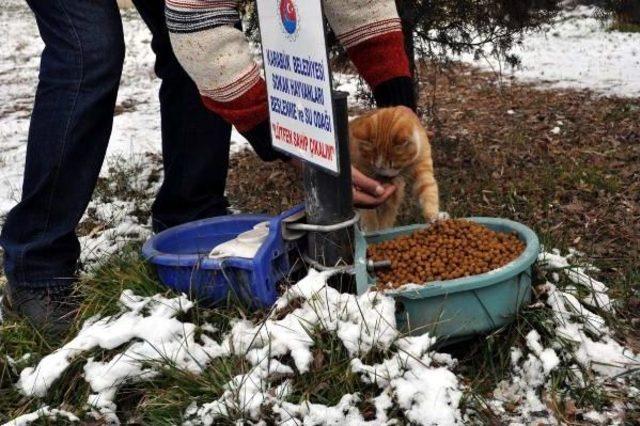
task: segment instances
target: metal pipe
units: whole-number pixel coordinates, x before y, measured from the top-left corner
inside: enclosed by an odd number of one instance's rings
[[[333,92],[337,150],[340,174],[335,176],[318,167],[305,163],[304,174],[305,205],[307,224],[329,226],[349,221],[354,217],[352,188],[351,167],[349,151],[349,131],[348,127],[347,92]],[[308,232],[308,257],[322,265],[329,267],[353,264],[354,252],[353,226],[348,226],[329,232]]]
[[[303,231],[326,232],[331,232],[339,230],[345,228],[351,227],[359,222],[360,216],[358,212],[355,212],[354,217],[344,222],[338,223],[331,225],[314,225],[306,223],[292,223],[284,225],[289,229],[296,231]]]
[[[368,260],[367,263],[367,271],[369,272],[373,272],[380,269],[387,269],[391,267],[393,263],[389,260],[384,260],[378,261]]]

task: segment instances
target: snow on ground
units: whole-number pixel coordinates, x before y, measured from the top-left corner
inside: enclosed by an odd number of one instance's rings
[[[469,379],[457,371],[457,361],[449,355],[432,350],[436,339],[428,335],[404,336],[396,329],[394,300],[384,294],[369,292],[359,296],[341,293],[325,284],[330,272],[310,272],[308,276],[288,289],[265,320],[259,323],[240,318],[233,320],[230,331],[217,340],[205,333],[216,329],[211,325],[200,326],[201,338],[195,339],[197,326],[177,319],[178,314],[192,309],[192,303],[182,295],[169,299],[159,295],[144,298],[125,290],[120,298],[122,312],[118,316],[89,319],[74,339],[45,357],[35,366],[22,369],[17,386],[25,396],[44,396],[74,360],[91,350],[123,348],[109,360],[86,359],[83,376],[93,391],[87,402],[95,415],[117,423],[115,396],[123,385],[154,378],[159,374],[158,361],[198,375],[212,360],[223,357],[244,357],[251,367],[244,373],[230,378],[219,398],[200,405],[192,404],[183,413],[188,425],[211,425],[224,418],[241,418],[257,422],[268,411],[279,424],[394,424],[396,412],[414,424],[449,425],[468,423],[470,419],[460,404]],[[599,390],[612,385],[631,395],[639,391],[627,382],[627,375],[640,367],[640,356],[615,341],[604,320],[573,294],[571,288],[560,289],[550,282],[543,287],[557,337],[546,348],[539,332],[534,328],[526,335],[524,347],[511,347],[512,373],[497,385],[486,404],[503,422],[513,424],[559,424],[545,396],[552,385],[552,374],[561,367],[573,373],[563,380],[574,389],[589,387]],[[379,392],[369,401],[376,409],[376,419],[365,421],[357,406],[363,396],[358,393],[345,394],[334,407],[292,399],[292,384],[297,375],[310,374],[316,330],[332,334],[340,340],[352,358],[350,365],[365,386],[375,385]],[[561,256],[558,251],[540,254],[541,266],[570,280],[575,265],[569,263],[576,255]],[[593,424],[604,424],[617,418],[626,407],[612,405],[598,412],[586,411]],[[385,356],[381,362],[369,365],[362,361],[374,349]],[[591,301],[594,292],[606,292],[605,287],[587,289]],[[585,265],[577,268],[584,274],[582,283],[590,280]],[[601,324],[596,335],[592,328],[595,323]]]
[[[520,68],[513,70],[502,70],[507,76],[511,73],[519,80],[547,83],[550,87],[588,89],[607,95],[630,97],[640,96],[640,33],[626,33],[607,30],[609,23],[602,21],[595,17],[595,7],[579,6],[572,10],[562,12],[552,25],[546,26],[543,30],[526,34],[521,44],[512,51],[522,59]],[[495,58],[488,57],[475,61],[472,55],[465,55],[462,60],[489,70],[498,71],[502,68]]]
[[[583,287],[587,296],[579,299],[577,287],[567,286],[561,289],[554,283],[548,282],[537,289],[552,314],[554,340],[550,347],[544,348],[541,343],[541,336],[534,328],[526,336],[526,352],[517,347],[511,348],[512,375],[500,382],[493,393],[493,398],[487,402],[493,411],[512,424],[560,424],[554,413],[541,397],[540,391],[550,387],[550,374],[561,366],[572,372],[565,379],[567,385],[573,389],[589,387],[599,391],[610,386],[620,386],[631,394],[637,394],[638,390],[626,381],[624,377],[640,368],[640,355],[616,342],[613,332],[607,327],[605,319],[596,313],[594,307],[606,312],[614,308],[607,295],[608,289],[604,284],[590,277],[586,272],[595,270],[591,265],[579,265],[580,252],[572,251],[563,257],[557,249],[539,254],[539,266],[550,273],[556,282],[563,278]],[[614,406],[599,413],[589,421],[594,424],[606,424],[617,419],[624,408]],[[594,306],[593,301],[597,298],[605,298],[608,303],[605,307]]]
[[[0,85],[2,89],[0,93],[0,215],[5,214],[20,197],[29,120],[38,79],[39,56],[44,45],[40,39],[35,21],[25,2],[18,0],[7,0],[0,13],[0,20],[3,24],[4,30],[0,35]],[[124,22],[127,53],[117,103],[120,114],[115,116],[113,131],[107,156],[122,156],[127,158],[146,152],[160,152],[159,104],[157,98],[159,83],[153,73],[153,54],[150,48],[150,35],[141,20],[135,18],[131,12],[126,12]]]
[[[25,426],[42,419],[53,420],[51,421],[60,420],[66,420],[67,423],[79,422],[79,418],[73,414],[60,409],[51,409],[47,406],[44,406],[39,409],[31,413],[28,413],[18,417],[9,422],[6,423],[2,426]]]
[[[375,383],[383,390],[374,403],[380,408],[377,424],[386,421],[386,412],[394,398],[409,420],[431,424],[454,424],[462,420],[458,407],[462,393],[456,375],[446,368],[454,365],[454,361],[447,355],[433,353],[429,350],[435,340],[426,335],[417,337],[400,337],[395,323],[395,305],[393,299],[372,292],[359,296],[341,293],[325,284],[329,274],[311,271],[307,277],[292,287],[277,301],[275,310],[263,323],[255,324],[247,320],[236,319],[230,332],[218,342],[204,334],[196,341],[194,324],[179,321],[176,316],[191,309],[193,305],[183,296],[167,299],[161,296],[143,298],[125,290],[120,300],[123,310],[119,316],[89,319],[74,339],[42,359],[37,366],[24,369],[16,386],[26,395],[43,397],[75,358],[95,348],[113,349],[132,341],[124,350],[107,361],[99,361],[89,358],[84,366],[84,377],[93,391],[86,403],[111,422],[117,422],[115,398],[119,388],[125,384],[152,378],[156,375],[153,362],[170,362],[177,368],[200,374],[214,358],[233,355],[245,357],[252,367],[248,373],[231,378],[220,398],[198,407],[191,407],[185,415],[191,425],[209,425],[238,411],[252,420],[259,421],[263,406],[270,406],[281,424],[298,424],[302,420],[315,424],[343,424],[344,420],[361,425],[364,421],[355,404],[360,400],[357,394],[345,395],[337,407],[287,401],[294,369],[278,360],[290,355],[297,371],[306,375],[313,360],[311,330],[319,329],[337,335],[353,358],[353,371],[361,374],[364,383]],[[380,365],[366,365],[359,359],[375,348],[386,351],[393,347],[398,351]],[[276,318],[290,303],[302,299],[304,304],[280,319]]]

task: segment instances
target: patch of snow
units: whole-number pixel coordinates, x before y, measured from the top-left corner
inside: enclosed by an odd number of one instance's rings
[[[24,395],[43,397],[54,383],[77,357],[95,348],[115,349],[133,340],[120,354],[105,362],[88,359],[84,368],[84,375],[94,394],[89,397],[89,404],[97,407],[102,414],[115,416],[115,404],[113,400],[118,388],[128,381],[145,380],[158,373],[148,364],[155,362],[173,363],[176,367],[197,373],[212,359],[227,353],[224,348],[205,335],[201,336],[202,344],[194,341],[196,325],[179,321],[175,317],[178,313],[188,311],[194,304],[184,296],[168,299],[158,295],[143,299],[125,289],[121,297],[123,312],[118,315],[87,321],[76,337],[60,348],[43,358],[36,366],[23,369],[16,386]]]
[[[607,416],[605,414],[597,412],[593,410],[583,414],[583,416],[584,420],[589,421],[593,423],[600,424],[605,424],[607,420]]]
[[[304,425],[336,425],[334,426],[349,425],[354,426],[370,423],[365,421],[356,405],[360,400],[357,395],[348,394],[343,396],[336,406],[329,407],[321,404],[315,404],[307,402],[300,404],[294,404],[285,402],[274,407],[274,412],[280,416],[281,422],[278,424],[285,425],[297,425],[301,424],[299,419],[304,419]]]
[[[351,354],[357,354],[370,351],[374,347],[387,349],[398,333],[395,328],[394,303],[392,299],[382,297],[375,293],[366,293],[359,297],[340,293],[325,285],[327,274],[311,272],[307,277],[289,289],[276,305],[277,310],[285,307],[290,299],[303,298],[308,302],[302,307],[280,320],[271,318],[256,326],[248,321],[238,321],[231,330],[229,345],[237,352],[247,351],[247,359],[254,365],[267,358],[291,354],[297,369],[302,373],[307,372],[313,358],[311,351],[313,341],[308,331],[317,327],[337,334]]]
[[[373,401],[377,409],[375,425],[387,420],[387,412],[395,398],[407,418],[419,424],[454,424],[460,420],[458,405],[462,392],[456,376],[450,369],[455,362],[447,355],[428,352],[435,340],[427,335],[415,337],[398,338],[392,300],[376,293],[367,293],[361,296],[342,294],[325,284],[328,273],[311,272],[307,277],[287,291],[276,303],[273,315],[262,324],[253,327],[249,321],[237,321],[226,340],[233,353],[246,353],[246,358],[254,367],[249,373],[237,376],[229,382],[223,395],[213,402],[204,404],[197,409],[191,406],[186,414],[189,425],[210,425],[233,412],[239,412],[257,422],[265,404],[278,418],[278,424],[315,424],[334,425],[366,423],[356,406],[359,396],[352,394],[344,395],[336,406],[331,407],[306,401],[296,404],[285,400],[289,393],[288,380],[275,388],[271,384],[274,378],[291,376],[294,371],[279,363],[274,363],[276,357],[288,354],[292,357],[297,370],[302,374],[309,371],[313,341],[308,332],[317,328],[335,334],[354,356],[365,355],[375,347],[385,350],[395,348],[397,353],[385,361],[387,376],[376,382],[382,391]],[[381,366],[365,366],[357,357],[352,363],[353,372],[362,373],[362,381],[373,383]],[[273,318],[293,300],[304,300],[302,306],[279,320]]]
[[[358,95],[359,84],[358,77],[351,74],[337,73],[333,73],[333,75],[336,87],[336,90],[346,92],[350,96],[354,98]]]
[[[570,386],[581,387],[587,386],[585,375],[596,378],[596,382],[589,382],[590,386],[602,386],[608,380],[615,380],[622,388],[629,387],[624,378],[618,376],[640,367],[640,357],[614,340],[612,331],[607,327],[604,319],[588,308],[589,302],[596,299],[587,297],[583,303],[573,294],[558,289],[555,284],[548,282],[543,287],[546,298],[546,304],[551,310],[554,330],[552,346],[544,348],[539,332],[534,329],[525,336],[526,348],[511,347],[511,375],[497,385],[488,404],[500,418],[513,424],[560,424],[542,398],[542,391],[548,388],[550,375],[561,366],[573,371]],[[558,283],[562,276],[581,285],[595,281],[586,273],[595,269],[589,265],[573,266],[570,261],[583,255],[573,250],[564,257],[557,249],[550,252],[542,251],[539,257],[539,265],[557,275],[553,280]],[[606,285],[599,283],[585,286],[588,291],[599,293],[599,298],[608,302],[602,305],[611,308]],[[601,418],[591,414],[595,423],[602,424],[609,416],[603,414]],[[624,411],[625,407],[613,408],[613,413]]]
[[[504,420],[509,420],[510,424],[536,424],[540,421],[545,424],[558,424],[553,412],[545,405],[541,398],[541,390],[545,385],[552,371],[558,367],[560,360],[554,349],[543,347],[540,341],[541,337],[536,330],[531,330],[525,337],[527,347],[531,352],[525,357],[523,351],[516,347],[511,348],[511,363],[512,373],[510,377],[500,382],[493,392],[493,398],[488,401],[490,407]]]
[[[83,236],[79,238],[83,250],[80,259],[83,264],[94,264],[107,259],[108,256],[118,251],[128,243],[133,240],[138,240],[142,241],[152,234],[149,226],[143,226],[136,223],[129,217],[123,216],[124,220],[112,228],[108,227],[96,235]]]
[[[462,394],[462,389],[457,377],[451,369],[456,363],[449,355],[430,352],[428,351],[436,340],[425,334],[421,336],[400,338],[393,344],[399,349],[397,353],[380,364],[366,365],[359,359],[351,360],[352,371],[362,374],[364,383],[372,383],[382,388],[385,401],[394,400],[403,411],[407,419],[412,423],[432,425],[445,425],[462,424],[462,418],[458,407]]]
[[[104,420],[117,423],[115,398],[122,384],[155,377],[159,372],[154,363],[170,361],[177,368],[199,374],[214,358],[235,356],[247,359],[250,370],[229,379],[221,395],[213,401],[188,406],[184,414],[187,425],[212,425],[223,418],[239,416],[257,423],[267,408],[279,424],[388,424],[394,422],[393,410],[399,410],[405,419],[417,424],[461,424],[465,421],[459,406],[464,390],[464,378],[455,373],[457,361],[449,355],[432,351],[436,339],[428,335],[401,336],[396,328],[393,298],[371,291],[359,296],[340,293],[326,284],[331,272],[311,272],[305,278],[288,289],[278,300],[268,317],[257,324],[245,319],[234,319],[229,332],[216,341],[203,333],[199,342],[194,339],[196,325],[177,320],[176,313],[189,311],[191,304],[184,296],[168,299],[161,296],[140,297],[127,290],[121,296],[122,313],[111,317],[89,319],[72,341],[41,360],[39,365],[22,370],[17,386],[26,395],[43,396],[74,359],[94,348],[121,350],[109,360],[87,359],[83,375],[93,391],[87,402]],[[530,330],[525,337],[525,345],[511,347],[511,373],[493,391],[487,405],[501,419],[514,424],[559,423],[543,398],[554,372],[562,367],[572,371],[570,386],[603,386],[614,382],[632,396],[635,389],[627,385],[625,374],[640,366],[640,357],[615,341],[603,318],[573,295],[548,282],[544,289],[552,322],[545,332],[554,331],[546,346],[538,330]],[[327,406],[304,401],[291,402],[292,381],[297,374],[309,374],[313,360],[314,334],[317,330],[339,339],[352,357],[350,367],[363,384],[372,386],[379,392],[368,401],[376,407],[376,418],[365,422],[358,408],[361,394],[345,394],[336,406]],[[558,250],[541,254],[542,266],[570,279],[574,266],[568,261],[580,255],[575,252],[563,257]],[[384,355],[381,362],[369,365],[362,361],[373,349]],[[609,419],[626,408],[613,406],[605,414]],[[282,357],[291,357],[292,365],[285,364]],[[584,275],[593,268],[582,265]],[[210,324],[201,329],[215,330]]]
[[[539,264],[549,270],[561,270],[567,277],[571,281],[575,284],[581,286],[587,290],[589,294],[583,301],[589,305],[598,308],[609,311],[613,309],[612,302],[607,294],[609,289],[605,284],[589,276],[586,272],[594,271],[594,267],[588,264],[582,265],[571,265],[569,261],[574,258],[579,257],[581,253],[571,252],[566,256],[562,256],[558,251],[548,252],[542,251],[538,258]]]
[[[532,351],[542,362],[544,373],[548,375],[553,370],[559,365],[560,361],[555,351],[551,348],[543,348],[540,342],[540,334],[535,330],[531,330],[526,337],[527,345]]]
[[[87,402],[106,420],[117,424],[115,399],[119,388],[124,384],[152,378],[159,374],[153,363],[161,361],[194,373],[201,373],[212,359],[223,356],[243,356],[252,365],[251,370],[229,380],[220,398],[197,407],[191,405],[185,414],[189,424],[213,424],[220,418],[238,412],[250,419],[258,420],[264,406],[269,406],[284,424],[311,423],[322,420],[324,424],[360,424],[364,421],[356,405],[359,395],[344,395],[339,404],[333,408],[304,401],[298,404],[287,401],[290,391],[289,378],[296,374],[293,368],[279,361],[279,356],[290,355],[297,371],[301,375],[309,371],[314,343],[311,333],[321,329],[338,337],[357,361],[375,348],[391,356],[381,365],[368,366],[354,361],[352,367],[366,383],[375,381],[376,372],[386,366],[386,381],[376,380],[381,392],[373,401],[378,410],[376,423],[385,419],[393,401],[397,401],[405,416],[418,424],[430,419],[441,424],[452,424],[461,420],[458,406],[462,393],[462,388],[452,370],[456,363],[449,355],[435,353],[431,349],[435,339],[427,335],[400,338],[396,329],[393,299],[373,292],[358,296],[340,293],[325,283],[331,272],[313,272],[285,292],[268,318],[258,325],[245,320],[237,320],[219,343],[203,334],[199,343],[194,340],[195,325],[177,320],[176,314],[190,310],[193,304],[183,296],[169,299],[160,296],[140,297],[127,290],[121,296],[122,313],[114,316],[90,319],[70,342],[42,359],[37,366],[23,369],[16,387],[27,396],[44,396],[74,359],[95,348],[112,350],[123,348],[108,361],[87,360],[84,367],[84,377],[93,391]],[[279,313],[293,301],[303,299],[301,306],[279,319]],[[286,380],[274,386],[274,380]]]
[[[33,412],[22,415],[4,424],[3,426],[25,426],[42,419],[56,420],[60,420],[64,419],[68,422],[80,422],[80,420],[77,416],[70,412],[58,409],[52,409],[47,406],[45,406]]]
[[[511,363],[512,373],[509,378],[501,381],[493,392],[493,398],[488,402],[493,411],[504,420],[508,420],[512,424],[536,424],[540,421],[544,424],[557,424],[554,414],[546,406],[540,398],[540,390],[548,376],[545,371],[542,361],[537,357],[530,353],[524,361],[520,364],[521,353],[512,351]]]
[[[553,23],[540,30],[527,33],[520,44],[511,51],[521,59],[521,65],[510,73],[518,79],[534,82],[543,82],[554,88],[572,88],[593,90],[602,94],[626,97],[640,97],[640,33],[628,33],[608,30],[609,22],[604,22],[595,17],[596,8],[588,6],[579,6],[572,10],[564,10]],[[462,60],[488,70],[494,71],[503,68],[495,57],[485,57],[476,61],[472,54],[462,55]]]
[[[274,407],[274,412],[303,413],[312,416],[317,407],[312,403],[297,407],[271,398],[269,379],[274,375],[290,375],[294,372],[287,367],[273,361],[275,357],[290,355],[298,371],[303,374],[307,372],[313,359],[312,352],[313,341],[310,331],[318,329],[333,333],[339,337],[349,352],[355,355],[365,354],[374,348],[388,349],[397,336],[394,301],[375,293],[366,293],[361,296],[340,293],[326,284],[326,280],[330,274],[311,271],[307,277],[287,290],[276,303],[273,315],[261,324],[255,325],[248,321],[237,321],[223,344],[234,353],[244,355],[254,367],[250,373],[238,376],[228,383],[226,392],[218,399],[199,408],[195,419],[191,419],[192,424],[210,424],[217,418],[226,416],[230,411],[241,410],[251,418],[256,419],[263,404],[267,402],[275,406],[281,405],[284,411]],[[304,305],[280,319],[276,319],[275,314],[289,305],[290,301],[305,299]]]
[[[572,342],[577,346],[572,356],[584,368],[595,372],[606,378],[611,378],[615,376],[640,367],[640,356],[634,353],[614,340],[612,331],[607,327],[604,319],[584,306],[573,294],[560,290],[553,284],[548,282],[545,286],[547,297],[547,305],[552,308],[557,335]],[[607,310],[611,308],[610,300],[606,294],[607,288],[604,284],[591,278],[585,271],[597,269],[588,265],[580,267],[570,266],[568,259],[582,254],[575,252],[563,257],[558,251],[540,253],[541,266],[548,268],[565,268],[560,271],[572,281],[578,283],[589,283],[596,282],[596,285],[587,287],[592,291],[598,293],[601,300],[607,300],[606,304],[598,305],[602,309]],[[592,306],[595,296],[585,298],[585,303]]]
[[[31,353],[26,353],[23,355],[18,359],[17,360],[12,357],[8,355],[6,355],[6,359],[8,363],[11,367],[15,367],[19,365],[23,364],[27,362],[31,359],[32,355]],[[0,302],[1,304],[1,299]]]
[[[511,348],[511,363],[512,373],[509,378],[501,381],[493,392],[493,398],[488,402],[492,409],[504,419],[508,419],[512,424],[517,423],[535,424],[545,418],[544,424],[557,424],[554,414],[546,406],[541,399],[540,390],[545,384],[552,371],[556,369],[561,362],[553,348],[544,348],[540,341],[541,337],[536,330],[532,330],[525,336],[526,346],[531,352],[525,357],[523,351],[516,347]]]
[[[611,331],[603,326],[598,330],[600,334],[598,341],[587,334],[587,330],[592,331],[594,321],[604,325],[604,320],[594,313],[590,312],[585,308],[581,311],[588,314],[576,320],[575,304],[576,300],[573,295],[559,291],[554,284],[547,283],[548,298],[547,303],[553,309],[556,331],[558,335],[574,343],[576,347],[574,354],[575,360],[584,368],[595,372],[605,377],[611,378],[617,375],[622,374],[634,368],[640,368],[640,357],[614,340]]]
[[[349,108],[358,108],[367,109],[371,106],[372,96],[369,87],[365,84],[358,75],[335,72],[332,73],[334,89],[348,93],[348,104]]]

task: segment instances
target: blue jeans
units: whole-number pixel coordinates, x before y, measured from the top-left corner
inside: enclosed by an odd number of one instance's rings
[[[29,131],[26,163],[21,201],[9,212],[0,237],[0,243],[5,251],[5,273],[11,285],[38,288],[69,284],[75,276],[80,249],[75,230],[91,198],[104,158],[112,127],[114,109],[123,63],[125,49],[120,15],[114,0],[27,0],[34,14],[45,46],[41,59],[39,81]],[[172,51],[165,23],[163,0],[136,0],[136,7],[152,33],[152,48],[156,55],[155,72],[162,81],[160,93],[164,180],[152,208],[153,226],[156,232],[191,220],[226,214],[227,203],[224,194],[228,163],[231,126],[204,108],[195,85],[178,63]]]

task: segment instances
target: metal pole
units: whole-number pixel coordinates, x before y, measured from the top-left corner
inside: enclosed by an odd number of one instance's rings
[[[334,92],[334,116],[337,139],[337,147],[340,173],[337,177],[313,165],[305,164],[304,173],[305,206],[307,223],[321,225],[330,225],[350,220],[354,216],[350,157],[349,152],[349,134],[348,125],[347,92]],[[313,260],[324,266],[330,267],[353,264],[354,249],[353,226],[331,232],[309,232],[308,237],[308,256]]]

